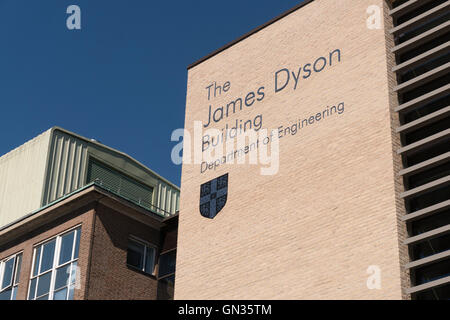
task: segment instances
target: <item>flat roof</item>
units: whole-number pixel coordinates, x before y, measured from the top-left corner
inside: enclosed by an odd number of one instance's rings
[[[303,2],[297,5],[291,9],[285,12],[271,20],[260,26],[247,33],[235,40],[230,42],[224,46],[217,50],[202,58],[191,64],[187,68],[188,70],[196,66],[213,57],[247,38],[256,33],[287,16],[292,13],[314,1],[315,0],[304,0]]]
[[[115,203],[119,204],[119,203],[151,220],[155,224],[162,225],[178,217],[179,213],[177,213],[169,217],[165,217],[153,211],[138,205],[130,200],[111,191],[93,182],[67,195],[16,220],[4,226],[0,227],[0,236],[1,236],[24,225],[28,224],[36,219],[42,219],[43,216],[46,216],[46,223],[55,219],[61,217],[59,210],[62,208],[68,208],[67,211],[73,212],[75,207],[66,206],[90,194],[96,193],[99,196],[93,196],[90,201],[97,201],[105,197],[112,199]],[[47,217],[48,212],[57,212],[51,217]]]

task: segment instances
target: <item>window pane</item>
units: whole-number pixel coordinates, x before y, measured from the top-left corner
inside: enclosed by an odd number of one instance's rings
[[[138,268],[142,270],[143,270],[143,263],[145,246],[139,243],[133,241],[129,241],[128,247],[127,258],[127,264]]]
[[[12,282],[13,271],[14,271],[15,258],[12,258],[4,263],[4,270],[3,275],[4,273],[1,289],[7,288],[7,287],[11,286]]]
[[[59,265],[63,264],[66,262],[70,261],[72,258],[73,241],[74,241],[75,232],[74,231],[61,237],[61,245],[59,261]]]
[[[53,240],[43,246],[42,260],[40,269],[40,273],[42,273],[51,269],[53,265],[54,255],[56,240]]]
[[[49,272],[44,275],[39,277],[38,283],[37,292],[36,296],[40,296],[49,292],[52,272]]]
[[[74,254],[74,259],[77,259],[78,257],[79,252],[80,238],[81,232],[81,228],[80,228],[76,230],[76,240]]]
[[[70,277],[71,276],[70,284],[74,284],[76,282],[77,270],[77,262],[73,262],[75,263],[72,263],[72,268],[70,272],[71,273]]]
[[[68,300],[74,300],[74,291],[75,287],[76,286],[72,285],[69,288],[69,293]]]
[[[146,261],[145,264],[145,272],[149,274],[153,274],[154,264],[155,253],[155,249],[151,247],[147,247]]]
[[[57,300],[66,300],[67,298],[67,289],[68,291],[67,287],[62,289],[58,291],[57,290],[54,294],[54,298],[52,299]]]
[[[16,275],[14,281],[14,285],[18,284],[20,281],[21,261],[22,263],[22,254],[18,254],[20,255],[16,256],[16,266],[15,271]]]
[[[175,273],[176,259],[176,252],[175,250],[168,253],[164,254],[160,256],[159,274],[159,278],[169,274]]]
[[[48,300],[49,296],[50,295],[46,295],[37,299],[35,300]]]
[[[41,246],[36,249],[36,252],[34,264],[33,276],[36,276],[38,273],[39,269],[39,265],[41,250],[42,246]]]
[[[14,288],[13,286],[13,291],[11,300],[16,300],[17,296],[18,287],[16,285]]]
[[[175,275],[174,275],[167,277],[160,280],[161,281],[171,285],[174,286],[175,280]]]
[[[35,298],[35,292],[37,280],[37,278],[33,279],[31,281],[28,297],[29,300],[31,300]]]
[[[7,300],[11,300],[12,288],[11,288],[7,290],[2,292],[1,294],[0,292],[0,301]]]
[[[174,296],[174,283],[175,277],[171,276],[158,281],[157,298],[159,300],[173,300]]]
[[[70,270],[70,264],[56,270],[55,289],[56,290],[60,288],[64,287],[68,285],[69,274]]]

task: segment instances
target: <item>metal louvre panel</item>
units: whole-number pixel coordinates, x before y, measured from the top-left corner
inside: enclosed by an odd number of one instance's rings
[[[48,159],[48,169],[46,177],[41,206],[44,206],[82,187],[91,182],[90,178],[95,172],[88,172],[88,170],[96,170],[97,177],[101,177],[105,188],[135,203],[164,216],[170,216],[176,213],[178,209],[179,193],[178,189],[147,170],[141,165],[135,163],[133,159],[128,159],[127,156],[116,151],[107,149],[107,147],[71,134],[60,129],[55,129],[52,137]],[[100,166],[89,169],[89,159],[95,160]],[[140,180],[132,179],[138,176]]]
[[[405,2],[399,1],[396,8],[391,11],[394,15],[394,27],[391,31],[395,37],[396,45],[392,51],[397,57],[397,66],[391,70],[396,73],[398,84],[392,90],[398,94],[399,104],[395,111],[399,113],[399,125],[396,132],[401,136],[402,146],[398,151],[403,161],[403,169],[398,173],[404,178],[404,192],[400,195],[404,200],[407,214],[403,219],[407,225],[408,235],[404,243],[409,247],[409,262],[403,266],[410,271],[411,287],[408,291],[414,299],[448,299],[450,295],[448,288],[450,269],[450,187],[449,136],[450,132],[449,95],[449,74],[450,56],[448,50],[450,36],[449,31],[450,1],[446,0],[420,1],[413,0]],[[439,291],[445,285],[447,289]]]
[[[120,194],[127,198],[132,200],[141,205],[148,208],[155,209],[152,206],[152,196],[153,190],[150,188],[143,185],[138,184],[135,182],[124,177],[121,181],[121,188],[119,191]]]
[[[110,170],[103,166],[99,163],[91,160],[88,166],[88,177],[87,183],[96,182],[102,186],[116,193],[120,190],[120,178]]]
[[[391,15],[397,15],[406,14],[411,11],[422,5],[435,0],[410,0],[398,6],[389,11],[390,16]]]
[[[152,188],[146,186],[118,172],[95,160],[89,160],[87,180],[88,183],[95,182],[114,193],[115,193],[127,199],[148,209],[154,209],[152,205],[152,195],[153,191]]]

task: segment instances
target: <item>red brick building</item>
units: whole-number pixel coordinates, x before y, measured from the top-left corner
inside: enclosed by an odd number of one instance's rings
[[[168,211],[176,208],[167,207],[163,215],[159,207],[138,200],[146,197],[152,201],[156,198],[164,195],[161,191],[152,188],[150,179],[135,179],[127,168],[133,162],[128,158],[122,168],[114,167],[108,159],[96,157],[91,156],[86,167],[88,173],[82,187],[58,197],[51,202],[0,227],[0,300],[95,300],[120,299],[135,300],[140,299],[151,300],[160,299],[165,300],[173,298],[178,219],[178,213]],[[108,162],[108,171],[101,171],[97,165],[101,162],[105,167]],[[60,156],[68,162],[70,155]],[[141,166],[141,178],[145,168]],[[112,156],[121,156],[118,152]],[[17,161],[18,154],[12,160]],[[94,175],[95,181],[89,181]],[[96,147],[103,146],[96,143]],[[0,162],[0,166],[6,162]]]

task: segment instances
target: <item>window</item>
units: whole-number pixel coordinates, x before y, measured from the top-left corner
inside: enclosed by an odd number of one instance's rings
[[[16,300],[17,291],[20,278],[20,273],[22,257],[22,253],[20,253],[9,257],[3,261],[0,262],[0,300]]]
[[[175,276],[176,262],[176,249],[168,251],[161,254],[159,260],[158,283],[158,290],[157,295],[158,300],[172,300],[174,295]]]
[[[153,247],[141,241],[133,239],[129,239],[127,253],[127,265],[137,269],[148,274],[153,275],[154,271],[156,249]]]
[[[30,300],[73,300],[77,268],[81,228],[77,228],[56,237],[38,246],[34,250],[34,256],[28,298]]]
[[[160,255],[159,274],[159,279],[173,275],[175,273],[176,259],[176,250],[172,250],[172,251],[167,252]]]

